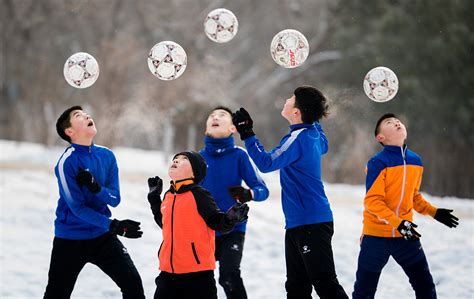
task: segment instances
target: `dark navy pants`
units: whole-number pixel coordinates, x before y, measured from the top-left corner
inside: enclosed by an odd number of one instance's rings
[[[361,243],[361,249],[359,254],[358,265],[356,276],[356,281],[354,286],[353,299],[363,299],[374,298],[381,271],[388,261],[390,255],[400,265],[408,277],[411,285],[415,292],[417,298],[429,299],[432,298],[437,298],[435,287],[422,246],[420,241],[408,241],[402,238],[392,238],[369,236],[363,236]]]

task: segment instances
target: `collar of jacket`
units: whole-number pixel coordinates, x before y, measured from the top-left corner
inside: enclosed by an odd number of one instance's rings
[[[193,179],[182,179],[184,180],[179,180],[175,182],[171,181],[170,186],[170,191],[174,193],[182,193],[192,189],[192,187],[196,185]]]
[[[207,136],[206,135],[204,140],[205,144],[205,152],[211,155],[223,155],[227,153],[233,151],[231,150],[235,148],[234,143],[234,139],[232,135],[228,136],[230,137],[222,138],[214,138]]]
[[[314,128],[314,124],[310,124],[302,123],[301,124],[297,124],[291,125],[289,126],[290,130],[290,132],[292,132],[299,129],[304,128],[305,128],[309,129]]]
[[[398,146],[386,145],[384,146],[384,150],[387,151],[396,153],[401,154],[401,148],[403,151],[403,153],[405,153],[407,149],[407,145],[405,143],[402,147]]]
[[[93,152],[95,150],[95,146],[93,143],[89,146],[82,145],[76,144],[71,144],[71,145],[74,149],[74,150],[78,152],[89,153]]]

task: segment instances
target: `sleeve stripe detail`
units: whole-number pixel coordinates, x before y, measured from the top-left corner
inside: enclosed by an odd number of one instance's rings
[[[265,183],[264,182],[256,165],[252,159],[248,154],[247,150],[246,149],[239,146],[235,146],[238,148],[242,150],[246,153],[249,160],[256,176],[258,181],[258,182],[263,183]]]
[[[279,149],[272,153],[271,158],[273,160],[275,160],[277,158],[287,150],[296,139],[299,134],[304,130],[307,128],[301,128],[303,129],[296,130],[292,132],[290,136],[285,142]]]
[[[64,164],[67,158],[71,155],[74,150],[74,147],[70,147],[63,155],[60,160],[58,164],[58,171],[62,187],[65,193],[66,197],[67,200],[71,202],[72,198],[66,179],[64,172]]]

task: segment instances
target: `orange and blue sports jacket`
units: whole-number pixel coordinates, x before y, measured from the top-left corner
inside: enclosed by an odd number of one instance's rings
[[[364,204],[363,234],[367,235],[383,237],[402,237],[396,229],[403,220],[413,221],[413,209],[422,214],[434,217],[437,208],[424,199],[419,190],[421,184],[423,169],[421,158],[415,153],[407,149],[406,146],[401,147],[395,146],[385,146],[383,150],[375,155],[367,164],[366,193]]]

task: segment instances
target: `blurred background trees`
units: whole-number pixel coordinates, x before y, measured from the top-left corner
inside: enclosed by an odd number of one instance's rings
[[[0,9],[2,42],[0,48],[0,138],[43,143],[49,145],[59,144],[54,125],[57,115],[71,105],[80,104],[94,115],[99,131],[96,142],[108,146],[126,146],[160,150],[170,153],[187,148],[201,149],[206,116],[212,107],[223,104],[235,109],[244,105],[255,119],[255,131],[267,148],[275,146],[287,129],[287,123],[280,115],[282,104],[299,84],[311,84],[323,90],[330,97],[331,114],[323,123],[330,141],[330,152],[324,160],[323,178],[328,182],[364,183],[366,162],[380,147],[373,139],[373,126],[380,115],[387,112],[395,112],[407,123],[409,136],[408,145],[422,156],[425,166],[423,189],[435,194],[474,198],[473,170],[474,120],[474,35],[473,20],[474,2],[467,0],[400,0],[396,1],[316,0],[275,1],[271,0],[206,1],[180,0],[169,1],[85,0],[0,0]],[[182,77],[174,81],[162,82],[149,73],[146,58],[151,47],[161,40],[172,40],[182,45],[188,54],[188,66]],[[310,44],[310,56],[304,65],[295,69],[283,69],[274,63],[269,53],[269,45],[274,34],[286,28],[294,28],[305,34]],[[92,87],[82,90],[72,88],[64,81],[62,69],[67,57],[78,51],[89,52],[99,61],[101,73],[99,79]],[[370,101],[363,92],[362,81],[368,70],[380,64],[391,68],[399,78],[401,89],[394,100],[381,104]],[[233,11],[239,19],[239,32],[233,40],[225,44],[212,43],[204,34],[202,25],[207,12],[222,6]]]

